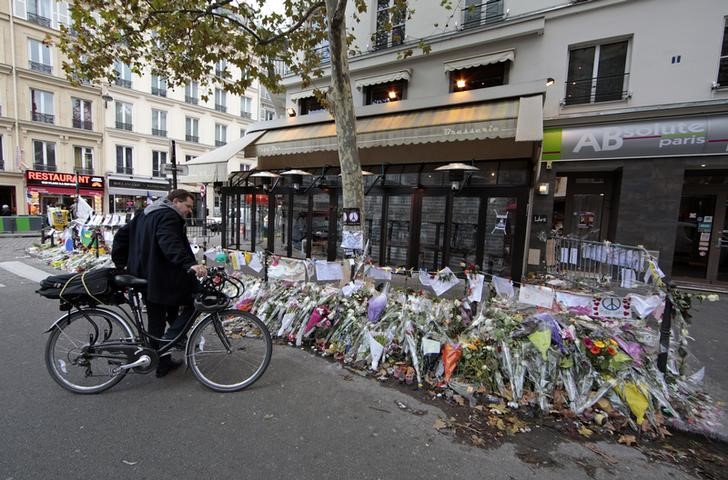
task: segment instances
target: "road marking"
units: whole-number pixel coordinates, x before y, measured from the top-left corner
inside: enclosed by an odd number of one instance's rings
[[[14,274],[35,282],[39,282],[49,276],[48,273],[36,268],[17,261],[11,261],[7,262],[0,262],[0,268]]]

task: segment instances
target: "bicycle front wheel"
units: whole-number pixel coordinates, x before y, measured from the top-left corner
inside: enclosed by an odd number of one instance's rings
[[[112,312],[99,309],[89,308],[74,312],[69,316],[63,318],[52,327],[46,344],[45,361],[47,369],[54,381],[64,388],[75,393],[88,394],[98,393],[112,387],[125,376],[125,370],[114,374],[114,369],[126,362],[126,358],[120,358],[109,352],[105,353],[99,347],[106,341],[133,340],[132,330],[122,318]]]
[[[236,310],[226,310],[217,314],[213,313],[201,321],[191,332],[187,347],[188,365],[199,381],[210,389],[221,392],[232,392],[241,390],[249,386],[262,376],[270,362],[272,351],[271,337],[266,327],[260,319],[250,313]]]

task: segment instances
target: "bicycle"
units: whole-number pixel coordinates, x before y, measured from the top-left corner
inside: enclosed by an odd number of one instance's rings
[[[179,334],[172,340],[162,340],[152,336],[143,327],[143,306],[141,293],[147,281],[126,274],[110,277],[115,294],[123,294],[123,300],[116,310],[102,304],[94,297],[71,303],[61,300],[61,308],[68,312],[57,319],[45,333],[50,333],[45,349],[45,364],[52,378],[62,387],[74,393],[91,394],[102,392],[117,384],[130,372],[146,374],[155,370],[160,357],[171,350],[190,332],[185,347],[185,361],[197,379],[208,388],[220,392],[234,392],[249,387],[263,375],[270,362],[272,351],[271,337],[265,324],[251,313],[230,308],[231,300],[244,292],[244,285],[238,280],[228,276],[222,267],[209,269],[207,276],[201,281],[200,292],[195,296],[193,313]],[[151,346],[153,341],[160,342],[161,347],[156,349]]]

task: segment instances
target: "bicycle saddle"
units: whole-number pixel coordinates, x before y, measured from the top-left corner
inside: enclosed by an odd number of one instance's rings
[[[114,276],[114,284],[119,287],[125,288],[130,287],[143,287],[147,285],[147,280],[140,278],[127,274],[123,274]]]

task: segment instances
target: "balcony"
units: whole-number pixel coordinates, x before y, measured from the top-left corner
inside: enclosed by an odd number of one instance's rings
[[[131,80],[128,80],[117,77],[114,81],[115,85],[126,88],[130,89],[132,88],[132,84]]]
[[[32,70],[41,72],[47,74],[52,74],[52,67],[51,65],[47,65],[43,63],[33,61],[29,61],[29,68]]]
[[[162,97],[166,97],[167,95],[167,90],[159,87],[151,86],[151,91],[152,95],[154,95]]]
[[[116,128],[119,129],[130,131],[132,131],[132,124],[123,122],[117,120],[116,123]]]
[[[468,29],[500,22],[505,19],[503,4],[504,0],[488,0],[478,4],[466,5],[462,10],[463,16],[462,29]]]
[[[252,112],[245,111],[241,111],[240,114],[241,117],[244,118],[248,119],[252,119]]]
[[[215,110],[219,112],[225,113],[227,112],[227,108],[226,105],[218,104],[216,102],[215,106]]]
[[[629,73],[609,75],[593,78],[573,80],[566,82],[566,96],[562,103],[564,105],[586,104],[613,101],[625,100],[631,96],[625,87]]]
[[[51,19],[34,13],[28,12],[27,15],[28,21],[47,28],[51,28]]]
[[[391,28],[391,32],[383,31],[376,32],[373,50],[381,50],[386,49],[400,45],[404,42],[405,34],[405,25],[399,25]]]
[[[133,173],[133,168],[131,167],[122,167],[117,165],[116,169],[116,173],[123,174],[132,175]]]
[[[33,169],[36,170],[53,172],[57,171],[57,167],[55,164],[35,163],[33,165]]]
[[[152,130],[151,131],[153,136],[163,137],[167,137],[167,130],[158,129],[152,128]]]
[[[186,134],[185,139],[186,137],[186,141],[194,143],[199,143],[199,136],[192,135],[188,134]]]
[[[228,143],[225,141],[219,140],[215,140],[215,145],[216,147],[220,147],[225,145]]]
[[[199,100],[197,97],[196,97],[185,95],[185,103],[196,105],[198,104]]]
[[[31,112],[32,120],[38,122],[53,124],[54,122],[54,115],[37,112]]]
[[[91,121],[87,121],[75,118],[72,121],[73,127],[75,128],[87,130],[93,130],[93,124]]]
[[[329,45],[323,45],[325,46],[318,47],[314,49],[315,54],[319,57],[321,64],[326,64],[330,63],[331,58],[330,57],[330,49]]]

